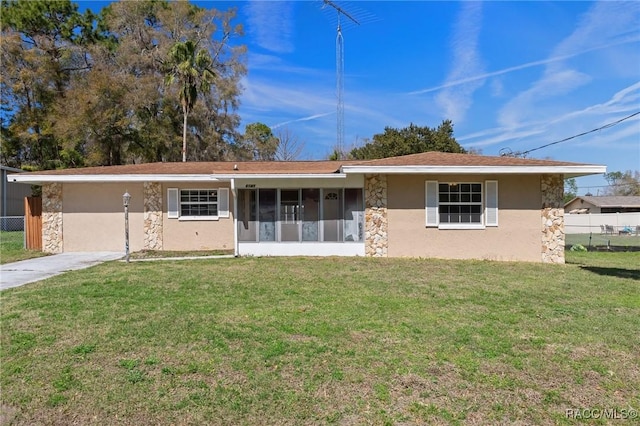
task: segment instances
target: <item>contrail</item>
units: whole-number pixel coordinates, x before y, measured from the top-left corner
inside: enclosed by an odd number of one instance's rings
[[[616,43],[613,43],[592,48],[579,52],[527,63],[488,73],[483,74],[454,81],[438,86],[430,88],[409,92],[406,94],[413,95],[417,95],[437,91],[446,88],[479,80],[511,72],[562,60],[581,55],[592,51],[599,50],[618,45],[639,41],[639,37],[632,37]]]
[[[271,125],[271,129],[275,129],[285,125],[297,122],[308,121],[323,117],[334,114],[334,112],[328,112],[330,113],[325,113],[317,114],[297,119],[284,122],[276,124],[272,126]]]

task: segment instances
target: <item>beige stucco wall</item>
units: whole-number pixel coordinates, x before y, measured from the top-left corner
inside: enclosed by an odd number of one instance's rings
[[[143,183],[129,183],[125,184],[109,183],[96,184],[84,183],[63,183],[62,219],[64,232],[63,247],[64,252],[79,251],[125,251],[125,231],[124,210],[122,196],[126,190],[131,194],[129,213],[130,251],[142,250],[143,244]]]
[[[402,256],[448,258],[470,258],[500,260],[518,260],[540,262],[541,256],[540,217],[541,200],[540,175],[513,175],[506,177],[487,175],[447,176],[445,181],[442,175],[387,175],[388,193],[388,257]],[[443,182],[483,182],[487,180],[498,180],[498,190],[499,226],[478,230],[445,230],[425,227],[425,183],[428,179]]]
[[[163,195],[163,250],[212,250],[221,249],[234,250],[233,207],[233,194],[229,190],[229,204],[230,214],[228,218],[222,218],[212,221],[181,221],[177,219],[168,219],[167,214],[167,188],[190,189],[204,189],[229,188],[229,184],[217,182],[211,183],[171,183],[162,185]]]

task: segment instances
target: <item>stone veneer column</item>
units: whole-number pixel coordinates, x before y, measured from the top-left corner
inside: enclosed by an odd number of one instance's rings
[[[365,175],[365,252],[366,256],[375,257],[387,257],[388,241],[387,197],[387,180],[386,175]]]
[[[541,214],[542,230],[542,263],[565,263],[565,258],[564,254],[565,244],[564,219],[563,197],[564,181],[562,175],[555,174],[553,175],[541,175],[541,182],[542,206]]]
[[[144,212],[143,216],[144,220],[144,237],[143,248],[146,250],[163,250],[163,226],[162,203],[162,187],[161,183],[155,182],[144,182],[143,186]]]
[[[62,184],[58,183],[47,183],[42,186],[42,250],[46,253],[63,253],[63,228],[62,211],[63,201]]]

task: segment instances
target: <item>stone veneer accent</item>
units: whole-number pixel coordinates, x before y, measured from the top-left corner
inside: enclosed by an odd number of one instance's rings
[[[365,252],[366,256],[375,257],[386,257],[388,246],[388,228],[387,205],[387,180],[386,175],[365,175]]]
[[[63,222],[62,211],[63,201],[62,184],[58,183],[47,183],[42,185],[42,250],[46,253],[63,253]]]
[[[564,219],[563,197],[564,181],[562,175],[555,174],[553,175],[541,175],[541,182],[542,206],[541,214],[542,232],[542,263],[565,263],[565,258],[564,254],[565,244]]]
[[[162,203],[162,185],[157,182],[144,182],[143,187],[144,209],[143,220],[144,218],[144,239],[143,246],[145,250],[163,250],[163,226]]]

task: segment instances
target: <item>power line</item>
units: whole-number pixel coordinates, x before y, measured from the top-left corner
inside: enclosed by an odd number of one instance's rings
[[[606,185],[590,185],[580,186],[576,188],[578,189],[582,189],[601,188],[605,188],[618,187],[623,186],[636,185],[636,183],[632,182],[628,182],[630,183],[625,183]]]
[[[523,151],[512,152],[509,148],[504,148],[500,150],[501,156],[526,157],[526,155],[532,152],[554,145],[574,139],[579,137],[615,126],[616,125],[635,116],[640,115],[640,110],[630,115],[618,120],[604,125],[598,128],[594,129],[569,137],[534,148],[529,150]]]

